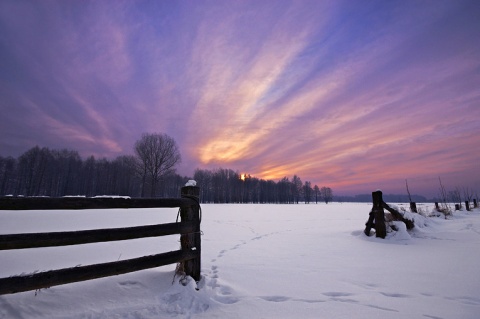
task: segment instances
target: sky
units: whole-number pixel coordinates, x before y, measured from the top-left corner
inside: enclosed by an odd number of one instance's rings
[[[465,187],[480,191],[480,5],[479,1],[443,0],[287,1],[280,0],[250,1],[45,1],[0,0],[0,156],[19,156],[33,146],[77,150],[83,157],[112,158],[133,153],[133,146],[143,133],[164,133],[176,139],[183,160],[177,169],[179,174],[192,176],[195,169],[227,168],[261,178],[275,180],[296,175],[319,186],[330,186],[336,194],[356,194],[381,189],[386,193],[405,193],[405,179],[412,193],[434,196],[439,194],[439,176],[446,188]]]

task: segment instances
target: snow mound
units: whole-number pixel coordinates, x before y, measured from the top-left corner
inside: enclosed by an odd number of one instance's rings
[[[412,238],[407,230],[405,223],[401,221],[392,221],[388,223],[390,227],[389,226],[390,231],[387,235],[386,239],[395,240],[408,240]]]
[[[187,278],[177,280],[165,294],[161,297],[160,302],[162,310],[166,313],[172,315],[177,315],[188,316],[198,314],[204,312],[210,308],[211,301],[208,295],[205,291],[198,288],[196,282],[190,277],[185,277]]]

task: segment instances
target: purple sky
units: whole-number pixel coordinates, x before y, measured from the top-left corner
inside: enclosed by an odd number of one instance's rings
[[[133,154],[133,145],[143,132],[161,132],[172,136],[179,145],[183,160],[178,173],[191,176],[195,168],[230,168],[262,178],[277,180],[295,174],[320,186],[331,186],[336,194],[368,193],[380,187],[386,193],[405,193],[404,179],[408,179],[411,192],[431,196],[438,195],[439,175],[447,188],[470,187],[480,191],[480,2],[455,0],[303,1],[41,1],[0,0],[0,155],[16,157],[35,145],[78,150],[81,155],[112,158],[125,154]]]

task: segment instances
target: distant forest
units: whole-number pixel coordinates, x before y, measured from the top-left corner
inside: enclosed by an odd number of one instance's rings
[[[269,180],[260,179],[231,170],[221,168],[210,170],[196,169],[193,177],[179,176],[174,170],[170,170],[160,176],[158,181],[150,183],[142,176],[140,158],[131,155],[120,156],[112,160],[91,156],[83,160],[77,151],[69,150],[56,150],[35,146],[17,158],[0,156],[0,196],[47,196],[51,197],[74,196],[84,196],[89,197],[105,195],[112,195],[136,197],[165,197],[178,197],[181,187],[190,179],[196,180],[201,192],[201,202],[206,203],[306,203],[323,201],[327,203],[333,200],[333,193],[330,187],[313,185],[308,181],[302,182],[300,178],[295,174],[292,179],[285,177],[277,182]]]
[[[411,201],[419,203],[423,203],[433,201],[436,199],[427,199],[426,197],[419,195],[411,195],[410,197],[406,194],[383,194],[383,199],[385,202],[398,203],[405,203],[410,202],[410,198],[411,196]],[[372,194],[360,194],[353,196],[335,196],[333,200],[340,202],[372,202]]]

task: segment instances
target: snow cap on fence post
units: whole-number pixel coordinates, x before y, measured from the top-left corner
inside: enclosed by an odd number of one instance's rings
[[[196,181],[194,180],[190,180],[184,185],[187,186],[196,186]]]

